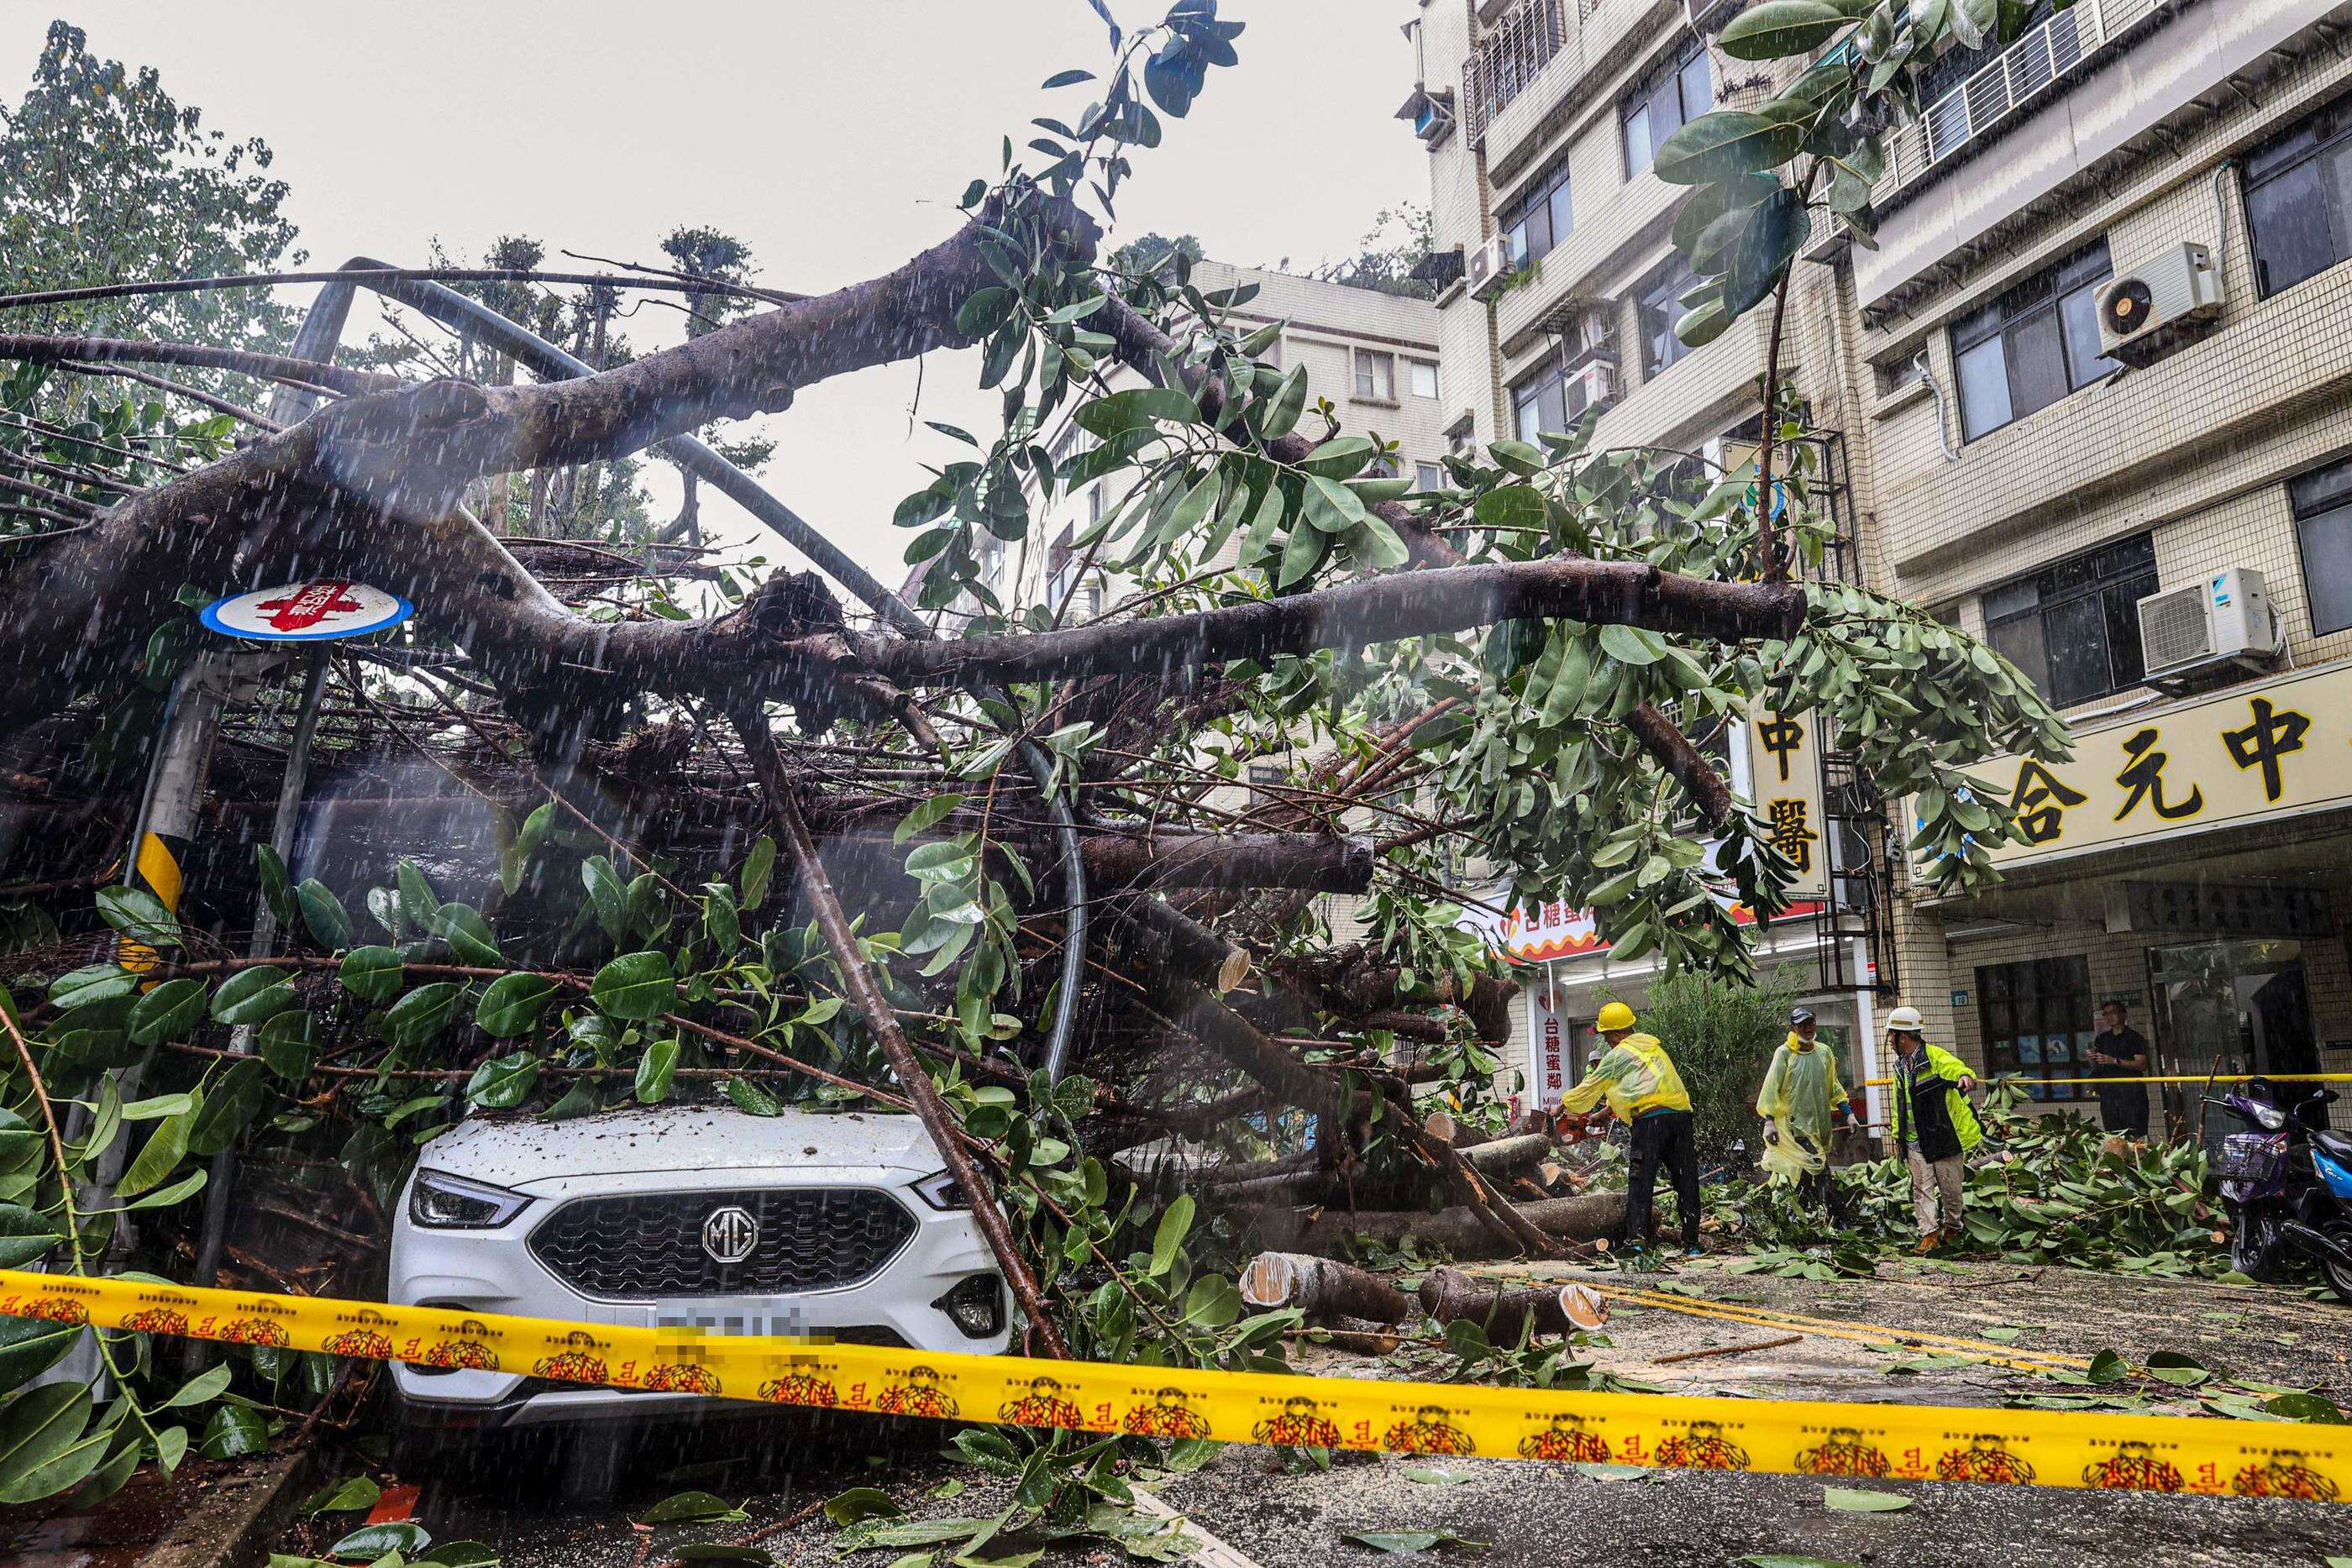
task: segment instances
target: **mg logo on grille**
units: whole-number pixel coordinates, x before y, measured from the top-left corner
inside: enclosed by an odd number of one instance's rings
[[[713,1210],[705,1220],[701,1234],[701,1245],[710,1258],[723,1264],[738,1264],[751,1255],[758,1240],[759,1228],[753,1217],[741,1207],[729,1206]]]

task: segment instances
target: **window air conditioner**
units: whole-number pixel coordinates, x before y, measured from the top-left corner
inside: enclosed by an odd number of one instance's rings
[[[1512,274],[1507,238],[1496,235],[1469,251],[1466,259],[1466,273],[1472,296],[1483,301],[1490,299],[1501,292]]]
[[[2144,597],[2137,605],[2146,674],[2151,683],[2174,680],[2221,664],[2255,665],[2276,657],[2282,648],[2282,632],[2261,572],[2247,569],[2227,569],[2190,585]]]
[[[1571,419],[1578,418],[1593,406],[1604,406],[1615,401],[1617,391],[1615,366],[1608,361],[1597,360],[1587,364],[1569,377],[1566,389],[1566,403]]]
[[[2219,318],[2224,303],[2223,281],[2208,246],[2193,243],[2183,243],[2168,247],[2132,272],[2116,277],[2099,288],[2095,301],[2103,354],[2131,366],[2144,365],[2179,347]]]

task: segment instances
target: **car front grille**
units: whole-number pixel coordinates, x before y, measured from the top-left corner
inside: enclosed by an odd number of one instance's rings
[[[562,1281],[589,1296],[619,1299],[793,1293],[846,1287],[877,1274],[915,1234],[916,1222],[902,1206],[881,1191],[858,1187],[694,1192],[583,1198],[562,1206],[531,1234],[532,1254]],[[713,1258],[703,1244],[704,1226],[713,1212],[732,1206],[752,1216],[758,1239],[741,1261],[729,1264]]]

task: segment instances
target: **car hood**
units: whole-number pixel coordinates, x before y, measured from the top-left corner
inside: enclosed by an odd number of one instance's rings
[[[554,1124],[528,1120],[469,1120],[428,1144],[419,1155],[419,1166],[509,1188],[553,1179],[684,1170],[871,1167],[920,1176],[942,1168],[943,1163],[919,1120],[908,1115],[787,1111],[776,1116],[756,1116],[730,1107],[667,1106],[624,1109]]]

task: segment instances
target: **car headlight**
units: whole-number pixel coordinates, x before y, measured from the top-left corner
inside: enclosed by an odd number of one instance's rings
[[[952,1172],[942,1171],[912,1184],[912,1190],[930,1207],[942,1211],[969,1209],[970,1206]]]
[[[993,1272],[971,1276],[931,1304],[947,1314],[967,1338],[982,1340],[1003,1331],[1005,1320],[1003,1281]]]
[[[2259,1125],[2268,1131],[2280,1131],[2287,1125],[2287,1117],[2284,1112],[2270,1106],[2256,1104],[2252,1108],[2254,1117]]]
[[[530,1203],[529,1197],[483,1183],[429,1170],[419,1170],[412,1187],[408,1212],[413,1224],[433,1228],[491,1228],[503,1224]]]

